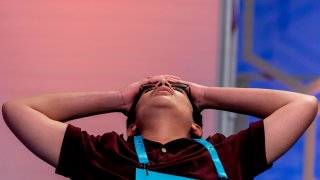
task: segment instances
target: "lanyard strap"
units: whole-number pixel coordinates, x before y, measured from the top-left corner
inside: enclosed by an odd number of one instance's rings
[[[228,179],[227,174],[226,174],[222,164],[217,153],[217,152],[212,144],[207,141],[203,139],[192,139],[199,143],[203,145],[209,152],[213,162],[217,170],[218,175],[219,179]],[[135,148],[140,164],[142,164],[147,171],[146,166],[149,162],[146,152],[145,147],[143,141],[143,139],[141,135],[138,136],[134,136],[134,142]]]
[[[137,136],[134,136],[134,142],[136,153],[137,153],[139,162],[143,165],[147,165],[149,162],[146,152],[145,147],[143,141],[143,139],[141,135]]]
[[[205,146],[205,147],[209,152],[213,162],[216,168],[218,173],[218,177],[221,179],[228,179],[227,175],[220,160],[217,152],[212,144],[207,141],[203,139],[192,139],[199,143]]]

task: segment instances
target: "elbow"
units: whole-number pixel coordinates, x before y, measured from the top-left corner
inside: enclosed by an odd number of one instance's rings
[[[10,101],[8,101],[3,104],[2,107],[2,112],[5,112],[17,106],[18,106],[19,103],[18,103],[14,100]]]
[[[7,101],[9,102],[5,102],[2,106],[2,113],[4,121],[8,124],[8,120],[9,122],[11,118],[14,114],[19,114],[18,110],[20,106],[20,104],[18,102],[14,101]]]
[[[309,104],[310,102],[310,107],[316,109],[314,110],[318,110],[318,100],[315,96],[309,95],[308,98]]]
[[[11,111],[13,111],[15,104],[13,101],[7,101],[9,102],[5,102],[2,106],[2,112],[3,118],[7,123],[8,117]]]
[[[313,119],[314,119],[318,112],[318,108],[319,110],[318,106],[319,106],[318,100],[315,96],[309,95],[307,95],[305,99],[306,106],[304,107],[306,108],[312,113]]]
[[[2,105],[2,112],[3,116],[5,113],[6,115],[9,110],[10,109],[11,109],[13,103],[10,101],[6,102]]]

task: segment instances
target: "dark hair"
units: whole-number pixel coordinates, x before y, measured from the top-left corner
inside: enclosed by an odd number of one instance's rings
[[[136,106],[143,92],[142,91],[138,91],[140,92],[136,95],[129,112],[128,117],[126,122],[126,126],[127,128],[132,124],[135,122],[136,118],[136,110],[135,112]],[[202,116],[200,111],[196,105],[195,105],[191,95],[191,90],[190,92],[186,92],[188,98],[191,103],[193,110],[192,114],[194,122],[200,126],[201,128],[203,127]],[[200,138],[200,137],[192,135],[192,138]]]

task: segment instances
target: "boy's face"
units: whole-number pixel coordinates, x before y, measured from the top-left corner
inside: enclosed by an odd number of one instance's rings
[[[155,82],[142,85],[141,90],[142,94],[137,104],[136,108],[137,116],[140,111],[149,110],[153,110],[149,108],[174,108],[179,110],[177,112],[186,113],[192,117],[192,112],[193,108],[189,99],[187,93],[189,93],[189,85],[181,83],[170,82],[166,80],[160,80]]]
[[[149,121],[146,121],[150,115],[151,118],[160,113],[162,115],[169,115],[168,112],[172,116],[177,117],[174,125],[186,128],[191,134],[189,135],[194,135],[197,137],[201,137],[202,133],[202,129],[201,126],[195,123],[193,117],[193,106],[191,102],[191,98],[190,89],[188,84],[173,82],[169,81],[160,79],[159,81],[156,81],[142,85],[140,91],[141,95],[135,107],[135,122],[128,127],[127,132],[132,132],[127,134],[130,136],[135,135],[136,131],[131,131],[133,126],[134,127],[139,129],[148,126]],[[191,129],[196,130],[191,132]]]

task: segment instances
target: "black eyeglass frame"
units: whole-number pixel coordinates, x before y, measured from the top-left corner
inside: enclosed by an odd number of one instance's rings
[[[176,90],[176,88],[183,90],[186,94],[191,95],[190,89],[189,85],[185,83],[175,82],[169,82],[170,86],[175,90]],[[154,82],[156,83],[148,83],[141,85],[140,89],[140,93],[142,93],[142,94],[154,89],[158,83],[159,82]]]

